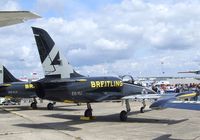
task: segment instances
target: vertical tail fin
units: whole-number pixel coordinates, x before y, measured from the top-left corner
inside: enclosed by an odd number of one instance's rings
[[[18,82],[21,80],[16,79],[4,66],[0,64],[0,83],[5,83],[14,82]]]
[[[58,49],[55,45],[54,41],[52,39],[46,31],[42,29],[34,27],[32,27],[33,32],[37,46],[40,57],[40,58],[44,72],[46,78],[68,78],[77,77],[81,77],[81,75],[75,72],[72,67],[64,56],[60,53]]]

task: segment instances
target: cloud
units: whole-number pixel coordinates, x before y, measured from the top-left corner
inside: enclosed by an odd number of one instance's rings
[[[0,47],[2,51],[0,53],[0,60],[13,69],[20,72],[23,66],[27,73],[32,70],[42,72],[40,63],[33,37],[30,27],[32,25],[43,28],[48,31],[60,49],[68,59],[70,63],[76,67],[78,71],[84,74],[89,75],[113,74],[120,75],[124,73],[132,74],[136,76],[141,74],[145,76],[152,75],[162,75],[163,69],[166,75],[176,75],[176,72],[185,69],[194,69],[199,67],[198,57],[200,53],[198,46],[200,39],[200,31],[199,27],[200,23],[199,15],[200,11],[200,1],[157,1],[135,0],[126,0],[115,2],[105,3],[96,9],[92,9],[91,6],[84,4],[80,1],[65,0],[57,1],[38,1],[35,4],[34,11],[42,15],[42,19],[10,27],[2,28],[0,36],[1,42]],[[18,8],[22,5],[14,1],[9,1]],[[5,0],[3,6],[7,5]],[[21,59],[25,59],[25,61],[18,61]],[[78,4],[81,8],[77,8]]]
[[[17,1],[13,0],[1,0],[0,3],[0,10],[3,11],[3,10],[7,11],[20,10],[21,8]]]
[[[102,50],[108,51],[112,50],[110,51],[123,50],[127,48],[127,44],[123,42],[118,41],[120,40],[112,41],[108,40],[103,38],[100,39],[95,41],[94,44],[94,45],[98,47]]]

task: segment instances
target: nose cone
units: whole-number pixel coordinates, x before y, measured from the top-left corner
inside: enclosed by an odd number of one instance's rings
[[[163,109],[168,108],[166,106],[168,102],[174,99],[175,98],[163,98],[165,99],[160,99],[151,104],[149,108],[157,110],[159,109]]]

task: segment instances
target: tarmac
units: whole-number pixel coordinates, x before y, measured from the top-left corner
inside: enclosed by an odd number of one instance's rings
[[[73,104],[56,103],[54,110],[47,110],[45,105],[49,102],[45,101],[42,103],[38,103],[38,110],[33,110],[29,107],[29,103],[22,103],[22,105],[0,106],[0,140],[114,140],[152,140],[150,139],[161,140],[169,139],[174,140],[178,139],[189,140],[200,140],[200,112],[194,111],[173,109],[157,110],[151,110],[146,107],[145,113],[138,113],[142,103],[135,102],[131,102],[131,106],[132,112],[129,114],[127,122],[120,122],[119,117],[119,113],[126,107],[120,102],[114,102],[96,103],[92,104],[93,114],[97,118],[94,120],[80,120],[80,116],[83,115],[86,108],[85,103],[80,106]]]

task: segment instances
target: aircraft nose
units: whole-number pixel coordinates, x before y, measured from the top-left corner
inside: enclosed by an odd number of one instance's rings
[[[156,101],[151,104],[149,108],[157,110],[155,109],[162,109],[167,108],[165,106],[170,100],[171,99],[173,98],[167,98],[165,99],[161,99]]]
[[[159,109],[163,108],[163,103],[159,100],[154,102],[150,105],[150,107],[149,108],[157,110],[155,109]]]

